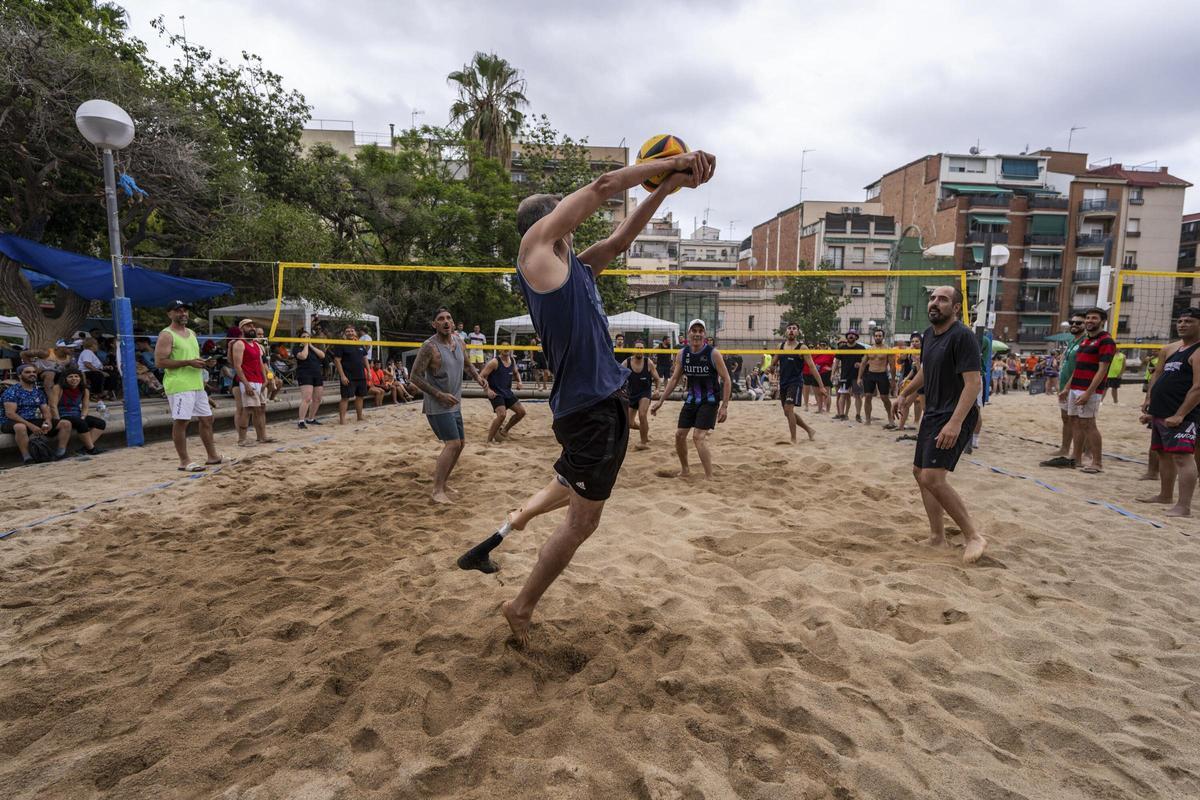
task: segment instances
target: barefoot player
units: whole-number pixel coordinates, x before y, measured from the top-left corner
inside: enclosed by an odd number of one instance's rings
[[[858,380],[862,386],[865,399],[865,424],[870,425],[872,421],[873,398],[878,396],[884,404],[887,421],[883,429],[893,430],[896,426],[891,420],[892,410],[890,398],[893,369],[891,355],[877,352],[887,349],[884,329],[877,328],[872,332],[873,342],[865,357],[859,365]]]
[[[690,431],[707,480],[713,477],[711,454],[706,439],[716,425],[725,421],[732,391],[731,380],[723,359],[715,348],[706,341],[706,325],[701,319],[695,319],[688,326],[688,344],[679,351],[671,377],[661,396],[651,408],[651,415],[655,414],[685,374],[688,380],[687,389],[677,425],[675,441],[676,450],[681,466],[680,477],[690,476],[687,440]]]
[[[480,377],[486,380],[488,387],[488,396],[494,412],[493,420],[488,428],[487,444],[496,443],[506,439],[511,429],[526,416],[526,410],[513,391],[514,385],[519,391],[524,388],[511,351],[500,351],[482,369]],[[512,415],[505,424],[506,414],[511,409]]]
[[[623,364],[630,371],[627,380],[627,393],[629,397],[629,413],[630,427],[639,431],[640,442],[634,449],[643,450],[649,447],[648,421],[648,412],[654,392],[658,389],[661,381],[660,374],[649,357],[643,353],[633,353]],[[645,348],[645,342],[639,339],[633,344],[637,348]]]
[[[1191,517],[1191,502],[1197,483],[1197,466],[1195,458],[1198,430],[1200,426],[1200,308],[1188,308],[1180,313],[1177,323],[1180,340],[1167,345],[1160,351],[1147,398],[1142,407],[1142,422],[1151,424],[1151,451],[1159,453],[1160,494],[1138,499],[1142,502],[1170,504],[1178,476],[1178,501],[1164,515],[1171,517]]]
[[[946,480],[970,441],[978,414],[975,400],[982,385],[980,349],[971,330],[957,319],[964,301],[957,287],[943,286],[933,289],[928,305],[928,315],[931,325],[922,335],[921,364],[916,375],[901,393],[895,412],[901,418],[920,389],[924,387],[926,405],[918,433],[913,472],[920,489],[931,530],[930,545],[946,546],[943,512],[948,513],[964,535],[964,563],[973,563],[983,555],[987,542],[975,529],[961,498]]]
[[[803,429],[811,441],[815,436],[815,430],[803,421],[794,408],[799,404],[804,385],[803,375],[805,365],[816,380],[812,387],[818,394],[818,408],[826,395],[826,390],[820,379],[818,370],[811,356],[807,354],[786,355],[781,353],[775,360],[771,368],[777,373],[780,390],[780,398],[784,413],[788,421],[791,444],[797,444],[797,426]],[[785,329],[785,339],[780,345],[779,350],[800,350],[799,327],[796,323],[789,323]]]
[[[626,453],[629,429],[624,368],[615,360],[606,317],[596,285],[596,277],[630,245],[668,195],[681,186],[695,187],[711,179],[716,159],[700,150],[680,156],[652,161],[609,172],[562,199],[544,194],[527,197],[517,209],[517,224],[521,239],[516,275],[554,377],[550,400],[555,437],[562,447],[553,478],[491,536],[458,559],[460,568],[494,572],[497,568],[488,555],[512,529],[521,530],[532,517],[568,505],[565,519],[540,549],[538,559],[518,596],[501,607],[519,647],[527,643],[532,614],[542,595],[572,559],[575,551],[596,529]],[[655,191],[608,237],[576,256],[572,248],[574,230],[614,196],[662,173],[670,173]]]

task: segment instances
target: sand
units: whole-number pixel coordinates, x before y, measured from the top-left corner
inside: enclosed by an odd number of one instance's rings
[[[435,443],[417,407],[386,408],[362,424],[304,432],[275,424],[287,450],[237,451],[228,434],[218,444],[244,459],[217,474],[111,503],[0,541],[0,785],[6,798],[627,798],[988,798],[1192,798],[1200,796],[1200,526],[1134,503],[1140,464],[1111,460],[1099,477],[1037,468],[1050,449],[1015,437],[1055,438],[1058,412],[1048,398],[1007,395],[988,410],[985,446],[952,476],[992,544],[980,565],[963,567],[959,550],[932,551],[910,471],[912,447],[888,432],[812,416],[819,440],[791,447],[776,403],[737,403],[713,439],[720,473],[710,484],[655,477],[672,462],[673,403],[654,421],[652,450],[631,453],[603,523],[538,609],[530,649],[515,651],[497,606],[513,596],[562,512],[536,521],[496,552],[503,570],[493,577],[453,569],[453,559],[545,479],[555,452],[547,407],[538,404],[502,447],[481,446],[489,409],[481,399],[465,404],[469,443],[452,482],[461,502],[441,509],[427,501]],[[93,459],[5,471],[5,526],[179,478],[169,442]],[[1143,458],[1147,437],[1132,406],[1104,407],[1107,451]],[[1088,501],[1107,501],[1162,523],[1158,528]],[[987,467],[1043,479],[1058,492]]]

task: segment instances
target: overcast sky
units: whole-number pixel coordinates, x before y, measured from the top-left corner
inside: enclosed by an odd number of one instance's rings
[[[639,144],[653,133],[670,132],[719,156],[715,180],[698,191],[677,193],[666,204],[690,233],[692,217],[704,218],[738,237],[799,199],[801,150],[808,149],[802,196],[814,200],[863,200],[865,186],[887,171],[930,152],[964,151],[978,140],[985,153],[1014,153],[1045,146],[1066,149],[1070,127],[1077,125],[1072,150],[1131,165],[1155,161],[1180,177],[1200,184],[1200,14],[1191,0],[1148,2],[858,2],[794,3],[777,0],[632,3],[623,0],[485,3],[450,0],[258,0],[254,1],[117,0],[128,9],[133,33],[146,41],[159,61],[173,58],[148,25],[160,13],[174,31],[185,13],[188,37],[231,59],[245,50],[257,53],[313,106],[313,117],[353,120],[358,131],[387,131],[388,122],[407,127],[414,109],[424,110],[420,123],[445,124],[454,93],[444,78],[479,50],[494,51],[524,72],[531,113],[546,113],[560,130],[598,145]],[[1188,191],[1185,212],[1200,211],[1199,188]]]

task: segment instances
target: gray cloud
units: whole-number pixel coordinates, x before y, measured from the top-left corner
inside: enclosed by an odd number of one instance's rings
[[[560,130],[596,144],[638,144],[651,133],[670,132],[719,155],[718,177],[701,191],[674,195],[665,206],[688,223],[711,206],[714,225],[737,219],[737,236],[798,200],[800,148],[809,148],[804,195],[811,199],[860,200],[864,184],[924,153],[964,149],[978,140],[991,153],[1066,144],[1068,128],[1082,124],[1073,149],[1131,164],[1156,159],[1184,179],[1200,180],[1200,49],[1200,19],[1188,0],[1143,1],[1136,9],[1114,0],[1047,2],[1012,0],[1002,6],[873,0],[800,6],[778,0],[665,2],[647,16],[644,2],[524,2],[495,3],[347,0],[335,5],[317,0],[261,0],[253,4],[216,0],[201,5],[180,0],[125,0],[135,33],[150,41],[155,57],[168,57],[147,26],[160,13],[176,28],[178,14],[187,14],[188,36],[231,58],[246,50],[258,53],[314,106],[314,117],[353,119],[358,130],[386,132],[389,121],[406,127],[414,107],[427,111],[422,121],[442,125],[454,95],[444,77],[479,50],[496,51],[524,71],[533,113],[546,113]],[[1188,194],[1187,210],[1200,210],[1200,191]]]

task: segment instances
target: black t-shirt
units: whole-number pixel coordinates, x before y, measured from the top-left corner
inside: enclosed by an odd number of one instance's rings
[[[976,337],[966,325],[957,321],[941,335],[936,335],[931,325],[922,335],[921,360],[926,407],[925,414],[950,417],[956,407],[964,386],[963,373],[981,371],[981,352]]]
[[[366,374],[367,348],[356,343],[355,344],[335,345],[330,350],[331,357],[341,359],[343,371],[348,379],[355,380],[365,380]]]
[[[1200,345],[1194,344],[1189,347],[1181,347],[1164,362],[1162,374],[1150,389],[1149,413],[1152,417],[1165,418],[1173,416],[1182,405],[1192,385],[1193,375],[1190,359]],[[1184,418],[1185,422],[1200,421],[1200,405],[1190,411]]]
[[[864,355],[839,354],[836,357],[840,365],[840,380],[850,382],[856,382],[858,379],[858,371],[860,362],[864,359]],[[853,348],[866,350],[866,346],[860,343],[856,343]],[[853,349],[849,347],[847,349]]]
[[[292,355],[297,361],[297,374],[306,376],[311,375],[320,375],[323,371],[323,359],[317,356],[313,346],[301,344],[294,347],[292,351]],[[306,346],[308,347],[308,352],[305,358],[301,359],[299,355]]]

